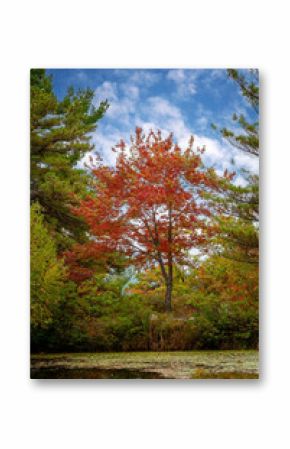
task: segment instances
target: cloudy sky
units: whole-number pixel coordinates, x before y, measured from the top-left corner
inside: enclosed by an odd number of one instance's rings
[[[242,113],[249,119],[253,119],[251,110],[239,92],[237,85],[227,77],[226,70],[162,69],[155,70],[133,69],[54,69],[47,72],[53,75],[54,92],[60,99],[64,96],[68,87],[73,85],[76,89],[89,87],[95,91],[95,104],[98,105],[100,101],[108,99],[110,106],[104,118],[99,122],[97,130],[93,138],[96,148],[100,152],[107,163],[114,164],[116,154],[110,150],[121,138],[128,142],[130,136],[134,131],[136,126],[140,126],[146,131],[159,129],[166,135],[170,132],[174,133],[175,140],[182,146],[186,145],[191,135],[195,136],[195,144],[199,146],[206,145],[205,162],[209,165],[214,166],[218,171],[222,171],[226,168],[231,169],[234,160],[234,168],[237,172],[236,183],[243,184],[243,177],[238,171],[243,167],[256,173],[258,169],[258,163],[257,158],[245,154],[233,148],[220,138],[217,132],[211,129],[211,122],[220,126],[233,127],[231,119],[233,112]]]

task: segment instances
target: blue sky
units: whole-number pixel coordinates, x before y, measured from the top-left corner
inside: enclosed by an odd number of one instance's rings
[[[59,99],[64,96],[68,87],[73,85],[76,89],[89,87],[95,91],[94,101],[97,106],[101,100],[108,99],[110,106],[105,116],[99,123],[93,138],[96,148],[102,155],[105,161],[110,164],[114,164],[115,156],[111,149],[121,138],[128,142],[130,136],[134,131],[136,126],[141,126],[145,131],[160,129],[166,135],[172,131],[176,140],[181,146],[185,146],[192,134],[195,138],[196,145],[206,145],[205,161],[208,165],[212,165],[219,171],[232,168],[232,160],[235,160],[235,168],[237,172],[243,167],[257,173],[258,168],[258,162],[256,158],[245,154],[233,148],[220,138],[217,132],[211,129],[211,122],[221,126],[233,127],[231,119],[233,112],[242,113],[251,120],[252,111],[240,94],[237,85],[227,77],[226,70],[220,69],[204,70],[194,69],[52,69],[47,72],[53,75],[54,90]],[[242,176],[238,173],[235,181],[239,184],[244,182]]]

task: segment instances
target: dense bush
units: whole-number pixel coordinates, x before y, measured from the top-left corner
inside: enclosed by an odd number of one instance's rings
[[[194,293],[188,302],[195,307],[194,320],[196,329],[195,340],[195,349],[223,349],[256,348],[258,344],[259,323],[258,286],[258,266],[253,264],[240,263],[221,257],[212,257],[203,262],[198,268],[193,271],[190,282],[192,286]]]
[[[38,327],[37,333],[33,327],[33,350],[60,351],[123,351],[152,350],[157,351],[203,349],[237,349],[256,348],[258,344],[258,302],[256,285],[257,275],[254,270],[220,258],[209,258],[195,269],[181,273],[176,270],[173,297],[174,312],[163,313],[163,300],[164,288],[160,282],[156,271],[148,271],[139,275],[138,282],[130,284],[126,271],[122,274],[97,274],[89,280],[77,284],[62,277],[61,291],[50,319],[45,326]]]
[[[45,350],[56,351],[64,350],[77,351],[105,351],[148,350],[148,330],[151,308],[139,295],[128,295],[122,296],[121,291],[123,286],[127,279],[121,276],[114,276],[98,275],[78,286],[71,282],[67,282],[66,296],[55,313],[53,323],[42,334],[37,343]]]
[[[195,315],[194,322],[195,326],[194,349],[237,349],[256,348],[258,345],[258,334],[259,330],[258,319],[258,309],[249,305],[246,301],[237,303],[224,303],[219,300],[214,299],[208,300],[205,303],[201,304],[198,311]]]
[[[40,205],[36,203],[31,208],[31,262],[30,266],[31,282],[31,337],[33,345],[40,341],[45,337],[55,318],[60,303],[65,296],[66,271],[62,260],[58,259],[54,241],[49,234],[49,232],[44,223]]]

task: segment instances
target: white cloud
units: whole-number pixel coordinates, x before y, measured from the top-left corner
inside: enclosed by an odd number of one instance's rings
[[[195,134],[193,130],[187,125],[181,109],[164,97],[159,96],[141,97],[142,86],[138,84],[141,79],[149,81],[150,77],[154,77],[155,73],[143,71],[134,71],[126,77],[126,82],[115,83],[105,82],[95,90],[95,101],[99,102],[107,98],[110,104],[104,120],[100,121],[94,137],[96,148],[103,156],[105,162],[114,165],[116,154],[110,150],[115,145],[123,138],[128,145],[130,141],[130,134],[134,133],[136,126],[141,126],[145,132],[161,130],[163,137],[167,137],[172,131],[175,139],[182,149],[187,147],[190,136],[194,134],[194,147],[207,147],[203,157],[206,165],[213,166],[222,173],[226,169],[239,171],[240,168],[245,168],[254,173],[258,173],[258,164],[256,159],[235,149],[227,143],[209,137],[202,132],[206,129],[208,120],[203,113],[196,123],[200,134]],[[168,72],[168,78],[177,85],[188,89],[187,81],[191,76],[192,71],[172,70]],[[236,182],[242,183],[244,181],[237,175]],[[235,168],[232,163],[233,158],[235,162]]]
[[[185,124],[183,119],[181,118],[176,119],[170,118],[167,122],[167,126],[169,130],[173,133],[178,142],[179,143],[183,138],[187,138],[187,144],[189,139],[192,133],[189,128],[187,128],[186,124]]]
[[[145,106],[145,111],[143,111],[152,115],[150,116],[156,117],[162,119],[164,119],[164,117],[170,117],[179,118],[181,117],[181,113],[178,107],[177,107],[164,98],[156,96],[157,97],[149,97],[147,101],[147,106]]]
[[[117,101],[118,97],[117,92],[117,85],[118,84],[106,81],[99,86],[95,89],[95,95],[94,102],[97,104],[106,99],[110,101]]]
[[[136,102],[139,97],[139,88],[136,86],[130,84],[124,83],[120,85],[106,81],[95,90],[95,104],[99,104],[103,100],[107,99],[109,103],[109,108],[106,114],[107,117],[121,122],[129,124],[130,122],[130,115],[135,114],[136,108]]]
[[[154,84],[159,81],[160,77],[160,75],[159,74],[148,69],[149,70],[130,70],[127,77],[127,82],[148,87],[153,85]]]
[[[203,116],[201,117],[196,120],[196,124],[200,129],[205,130],[209,125],[209,119],[205,116]]]
[[[180,69],[172,69],[174,70],[169,70],[168,73],[167,78],[176,82],[183,82],[185,79],[185,74],[184,70]]]
[[[121,134],[116,131],[110,134],[109,134],[101,132],[97,133],[96,134],[94,138],[95,148],[95,152],[98,152],[102,157],[105,163],[109,164],[110,165],[114,165],[116,161],[116,155],[117,154],[112,151],[112,147],[116,145],[120,139],[120,135]]]
[[[162,134],[163,137],[167,137],[169,134],[169,133],[168,129],[164,128],[161,126],[156,126],[158,125],[154,122],[150,121],[142,121],[142,119],[141,118],[138,122],[138,123],[144,132],[146,134],[147,134],[152,130],[156,132],[158,130],[160,130]]]
[[[140,94],[140,90],[139,87],[136,86],[126,82],[127,83],[123,83],[120,85],[120,89],[124,95],[132,99],[136,100],[138,99]]]
[[[192,70],[173,69],[168,71],[167,79],[173,81],[176,85],[176,92],[179,97],[186,98],[191,96],[195,94],[197,90],[196,89],[196,80],[197,72]]]
[[[226,71],[225,69],[214,69],[210,70],[210,77],[212,80],[221,79],[227,76]]]
[[[259,162],[258,158],[252,155],[246,153],[236,149],[236,153],[234,157],[235,163],[239,166],[241,166],[246,169],[253,173],[258,173],[259,171]]]
[[[259,170],[259,165],[258,158],[242,152],[225,142],[221,142],[215,139],[209,138],[205,136],[195,136],[195,145],[200,146],[205,145],[206,150],[204,154],[204,159],[207,164],[217,167],[221,168],[223,170],[227,169],[238,172],[242,169],[248,170],[252,173],[258,174]],[[245,182],[239,173],[235,181],[242,183],[239,185],[244,185]]]
[[[236,186],[245,187],[248,183],[247,181],[243,176],[239,175],[234,179],[234,183]]]
[[[146,87],[147,88],[152,86],[158,82],[161,78],[162,74],[150,69],[115,69],[114,72],[120,79],[125,80],[126,83],[131,84],[142,87],[142,88]]]
[[[226,160],[229,158],[225,149],[217,140],[213,139],[204,136],[200,136],[196,135],[194,139],[194,143],[197,147],[201,147],[205,146],[205,150],[204,157],[207,161],[208,163],[213,164],[217,163],[220,165]]]

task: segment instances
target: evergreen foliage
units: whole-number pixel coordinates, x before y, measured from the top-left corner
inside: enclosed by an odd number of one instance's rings
[[[91,142],[91,134],[95,131],[97,122],[103,117],[108,107],[108,103],[104,101],[96,108],[93,104],[94,92],[88,89],[76,92],[71,87],[62,101],[58,100],[53,91],[52,78],[42,69],[31,69],[31,127],[30,131],[31,159],[31,199],[32,203],[37,201],[42,207],[45,220],[57,234],[59,247],[67,247],[71,240],[81,241],[85,239],[86,225],[71,212],[71,206],[77,204],[78,199],[86,192],[90,181],[85,171],[78,168],[77,164],[83,156],[94,148]]]

